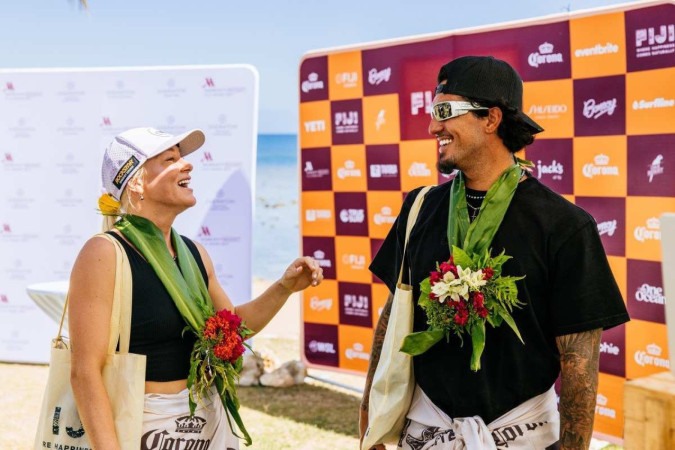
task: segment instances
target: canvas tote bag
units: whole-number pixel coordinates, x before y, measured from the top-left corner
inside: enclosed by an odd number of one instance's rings
[[[146,356],[128,353],[130,336],[131,308],[131,271],[125,250],[115,238],[106,234],[98,234],[115,244],[116,256],[116,274],[107,359],[103,371],[103,381],[110,400],[117,436],[122,450],[138,450],[140,446],[142,428]],[[61,331],[68,304],[67,298],[57,337],[52,342],[49,373],[33,450],[56,449],[67,449],[88,450],[92,448],[79,417],[70,381],[71,355],[67,343],[61,335]],[[115,352],[119,338],[119,352]]]
[[[361,449],[369,450],[373,445],[398,442],[412,398],[415,386],[412,361],[412,357],[400,351],[403,338],[413,331],[413,309],[412,286],[402,283],[402,276],[405,258],[405,253],[410,233],[415,223],[422,203],[427,192],[432,186],[427,186],[420,191],[414,201],[408,216],[404,246],[403,259],[393,300],[392,307],[378,365],[375,371],[370,391],[368,417],[368,427],[365,433]]]

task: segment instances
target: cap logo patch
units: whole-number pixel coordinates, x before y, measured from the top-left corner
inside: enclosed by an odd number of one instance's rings
[[[120,190],[124,182],[128,176],[140,163],[140,162],[135,156],[131,156],[122,166],[114,178],[113,183]]]
[[[160,137],[171,137],[172,135],[167,133],[153,128],[149,128],[148,131],[151,134]]]

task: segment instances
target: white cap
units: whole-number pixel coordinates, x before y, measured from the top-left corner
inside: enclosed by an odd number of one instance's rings
[[[181,156],[185,156],[200,148],[205,142],[204,133],[198,128],[176,136],[148,127],[129,129],[115,137],[107,147],[104,154],[102,168],[102,184],[105,191],[120,202],[121,194],[132,175],[149,159],[177,145],[180,151]]]

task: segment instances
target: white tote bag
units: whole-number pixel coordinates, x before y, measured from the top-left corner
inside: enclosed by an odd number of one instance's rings
[[[408,215],[403,255],[391,311],[379,360],[373,379],[369,398],[368,427],[365,433],[361,448],[367,450],[378,444],[398,442],[412,398],[415,386],[412,361],[412,357],[400,351],[403,339],[413,331],[413,309],[412,286],[401,283],[406,249],[410,233],[415,223],[422,203],[427,192],[432,186],[427,186],[418,193]]]
[[[117,436],[122,450],[138,450],[140,446],[142,428],[146,356],[128,353],[129,348],[131,313],[131,271],[125,251],[116,239],[106,234],[100,234],[115,244],[116,254],[116,275],[107,359],[103,371],[103,381],[110,400]],[[67,299],[57,338],[52,341],[50,368],[34,445],[34,450],[69,448],[87,450],[91,449],[91,445],[79,417],[70,381],[71,359],[70,350],[60,333],[68,304]],[[115,352],[119,336],[119,352]]]

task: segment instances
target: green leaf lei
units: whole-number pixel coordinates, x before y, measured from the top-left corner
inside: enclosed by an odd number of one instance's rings
[[[171,228],[171,241],[176,252],[178,265],[175,263],[168,250],[161,230],[150,221],[141,217],[127,214],[114,225],[141,253],[149,263],[164,285],[187,324],[186,330],[194,332],[197,338],[191,357],[191,366],[187,381],[190,413],[193,415],[199,400],[208,393],[211,385],[215,383],[220,398],[225,408],[228,422],[234,434],[238,437],[230,420],[230,415],[240,431],[247,446],[251,444],[252,440],[244,425],[240,415],[235,383],[242,368],[243,358],[239,358],[234,364],[215,358],[212,348],[205,344],[202,332],[206,321],[216,313],[197,262],[181,237]],[[244,339],[253,332],[242,325],[241,334]]]
[[[401,351],[414,356],[424,353],[444,337],[448,340],[451,333],[457,335],[463,343],[462,335],[468,332],[471,337],[472,349],[470,367],[473,372],[480,369],[480,359],[485,347],[486,330],[485,323],[498,328],[504,321],[523,343],[521,335],[511,315],[513,308],[524,305],[517,298],[518,293],[516,282],[525,277],[502,276],[502,265],[511,258],[503,253],[493,257],[489,248],[509,206],[526,165],[527,161],[516,160],[518,164],[509,167],[489,189],[476,219],[470,223],[467,207],[464,177],[460,171],[451,186],[447,234],[451,252],[450,260],[436,265],[436,270],[420,283],[421,294],[418,303],[426,312],[429,328],[424,331],[412,333],[404,338]]]

